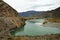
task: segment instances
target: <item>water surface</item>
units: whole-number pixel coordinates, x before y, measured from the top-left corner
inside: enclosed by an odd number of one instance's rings
[[[28,20],[26,21],[26,25],[22,28],[18,29],[15,33],[15,36],[21,36],[25,35],[34,36],[40,36],[45,35],[56,34],[60,34],[60,28],[56,27],[54,27],[58,24],[60,25],[59,23],[53,23],[42,24],[44,21],[44,19],[34,19],[32,20]],[[21,29],[23,30],[20,30]]]

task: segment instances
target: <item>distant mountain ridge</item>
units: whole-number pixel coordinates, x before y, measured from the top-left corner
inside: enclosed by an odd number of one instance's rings
[[[20,16],[27,17],[31,17],[29,16],[34,17],[46,18],[60,18],[60,7],[59,7],[55,9],[50,11],[30,11],[19,13]]]
[[[19,16],[26,17],[37,14],[42,13],[42,10],[41,12],[39,11],[35,11],[31,10],[33,11],[22,12],[18,14],[21,15]]]
[[[55,9],[50,11],[43,12],[39,14],[33,15],[31,16],[38,17],[36,16],[43,18],[60,18],[60,7],[59,7]]]

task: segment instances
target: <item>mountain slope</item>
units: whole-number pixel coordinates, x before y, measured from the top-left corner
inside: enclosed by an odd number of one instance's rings
[[[18,12],[6,3],[4,1],[0,0],[0,37],[5,36],[11,36],[10,32],[13,30],[15,30],[15,29],[20,27],[24,25],[25,23],[24,24],[24,19],[19,16],[18,17]]]
[[[26,17],[36,14],[42,13],[40,11],[36,11],[30,10],[32,11],[23,12],[19,13],[19,16]]]
[[[47,11],[37,14],[31,16],[33,17],[37,17],[44,18],[60,18],[60,7],[53,10],[49,11]]]
[[[52,14],[54,15],[52,15],[53,17],[54,18],[60,18],[60,7],[54,10],[52,10]]]

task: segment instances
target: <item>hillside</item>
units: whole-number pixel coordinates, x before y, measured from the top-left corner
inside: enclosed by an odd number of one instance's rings
[[[51,11],[53,15],[52,14],[53,18],[60,18],[60,7],[56,9]]]
[[[26,17],[37,14],[41,13],[43,12],[37,11],[32,10],[30,11],[22,12],[20,13],[19,11],[19,16]]]
[[[1,14],[0,12],[0,17],[17,17],[18,14],[16,10],[15,10],[7,4],[5,2],[1,1],[0,2],[0,10]]]
[[[19,16],[18,17],[18,12],[6,3],[4,1],[0,0],[0,37],[7,36],[11,36],[10,32],[18,28],[23,26],[25,23],[24,24],[24,19]]]
[[[56,10],[46,11],[38,14],[32,15],[32,17],[36,17],[45,18],[60,18],[60,7],[58,8],[54,9]]]

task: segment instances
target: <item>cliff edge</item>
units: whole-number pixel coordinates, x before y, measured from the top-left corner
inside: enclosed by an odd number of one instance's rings
[[[18,17],[18,12],[6,3],[2,0],[0,0],[0,37],[5,36],[10,36],[11,34],[10,33],[11,31],[24,25],[25,23],[24,24],[24,19],[19,16]]]

